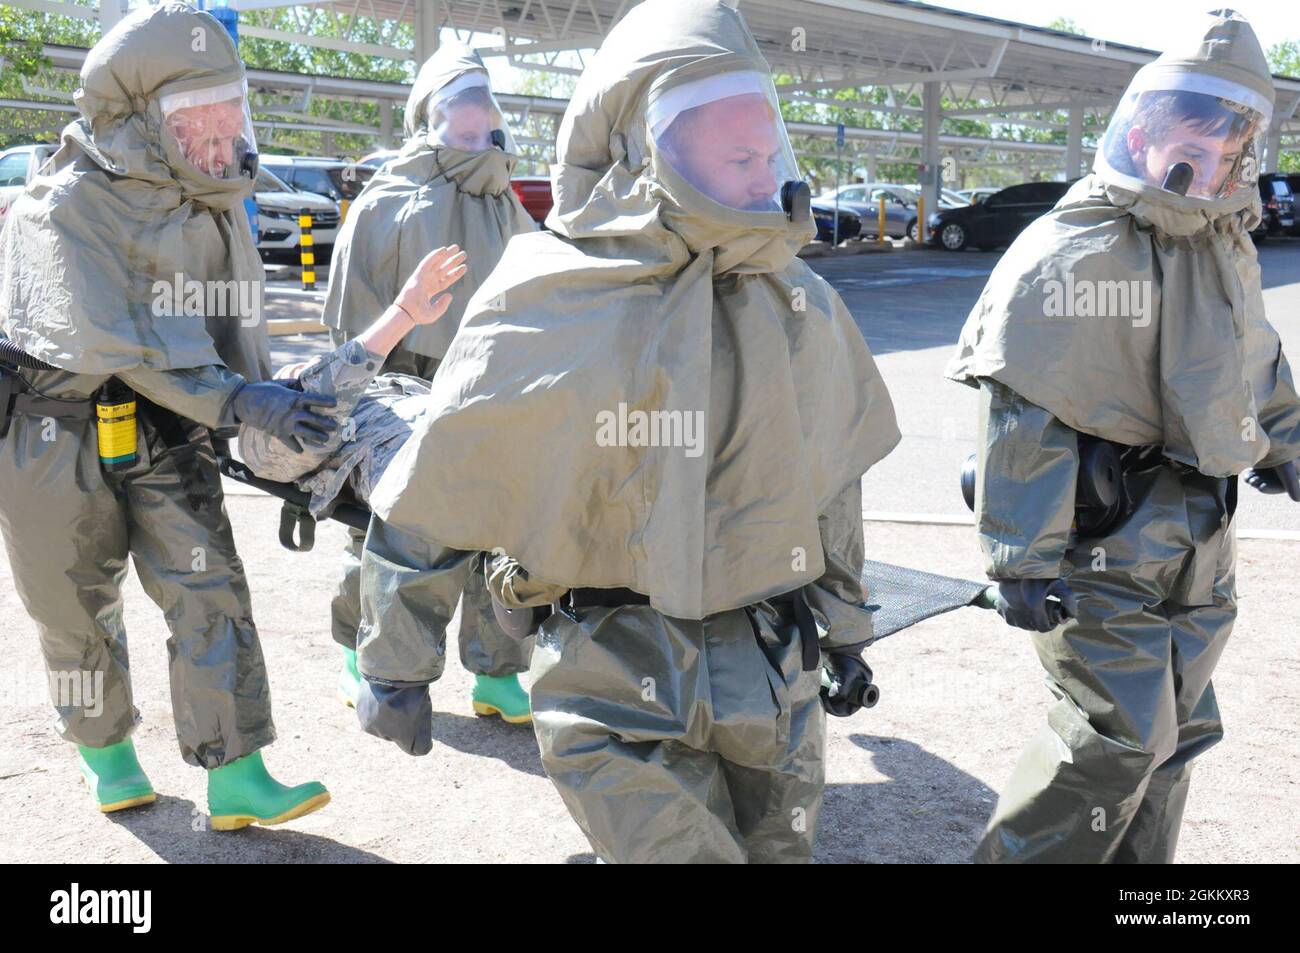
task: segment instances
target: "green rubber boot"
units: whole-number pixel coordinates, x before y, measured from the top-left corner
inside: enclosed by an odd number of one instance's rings
[[[281,784],[270,776],[265,767],[260,750],[220,767],[208,770],[208,803],[212,829],[219,831],[237,830],[254,823],[269,826],[286,822],[317,810],[329,802],[331,796],[320,782],[308,782],[291,787]]]
[[[529,696],[519,683],[517,676],[513,675],[498,677],[477,675],[472,695],[472,704],[474,712],[480,716],[499,715],[505,722],[513,724],[526,724],[532,721]]]
[[[156,796],[151,784],[139,764],[132,740],[128,739],[119,743],[99,748],[78,745],[80,769],[102,813],[107,813],[154,802]]]
[[[339,675],[336,690],[341,701],[349,707],[355,708],[360,688],[360,676],[356,662],[357,654],[355,650],[344,648],[344,663]]]

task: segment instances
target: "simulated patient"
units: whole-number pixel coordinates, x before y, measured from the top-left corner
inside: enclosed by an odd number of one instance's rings
[[[419,377],[379,372],[391,350],[415,327],[433,324],[447,311],[452,295],[441,293],[465,273],[465,253],[454,245],[432,251],[420,264],[392,306],[362,334],[323,357],[281,368],[275,375],[277,380],[291,380],[294,388],[337,398],[335,407],[320,412],[338,420],[340,426],[326,443],[297,451],[265,432],[241,425],[238,443],[239,457],[261,478],[293,484],[311,495],[308,507],[313,516],[321,516],[347,487],[357,500],[365,504],[387,465],[411,433],[411,422],[421,413],[430,385]]]

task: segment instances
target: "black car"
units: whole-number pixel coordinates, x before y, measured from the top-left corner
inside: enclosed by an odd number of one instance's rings
[[[816,239],[829,243],[834,240],[835,205],[813,200],[811,208],[817,229]],[[841,205],[839,212],[839,228],[838,237],[840,242],[858,237],[862,230],[862,222],[859,216]]]
[[[1300,173],[1288,173],[1286,177],[1293,199],[1293,224],[1286,234],[1294,236],[1300,236]]]
[[[992,195],[979,204],[945,209],[931,216],[928,221],[928,241],[951,251],[958,251],[972,245],[983,251],[990,251],[1000,246],[1009,245],[1021,231],[1037,218],[1053,208],[1074,182],[1037,182],[1011,186]]]
[[[1260,176],[1258,181],[1262,208],[1262,221],[1251,234],[1256,243],[1274,235],[1295,234],[1300,231],[1300,225],[1295,216],[1295,190],[1300,184],[1300,175],[1290,175],[1283,173],[1267,173]]]

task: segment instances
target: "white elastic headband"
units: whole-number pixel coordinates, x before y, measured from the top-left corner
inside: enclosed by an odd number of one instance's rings
[[[486,74],[478,71],[472,71],[463,74],[441,87],[433,93],[429,100],[429,111],[431,112],[439,106],[439,104],[468,89],[476,87],[489,87],[489,79]]]
[[[246,82],[242,80],[217,86],[171,93],[160,98],[160,106],[164,114],[180,109],[206,105],[238,99],[246,99]]]
[[[680,113],[717,100],[747,94],[769,95],[771,87],[771,77],[754,71],[736,71],[707,77],[675,86],[659,94],[652,93],[647,110],[647,118],[653,135],[657,136]]]
[[[1256,91],[1238,83],[1213,75],[1187,71],[1186,67],[1153,65],[1140,69],[1129,87],[1128,94],[1162,91],[1183,91],[1207,95],[1231,101],[1261,114],[1266,126],[1271,120],[1273,108],[1271,103]]]

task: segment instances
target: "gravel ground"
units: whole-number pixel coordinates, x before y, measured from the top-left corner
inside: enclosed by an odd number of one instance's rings
[[[5,665],[0,753],[0,814],[8,819],[0,845],[0,862],[380,862],[445,861],[590,862],[591,851],[542,772],[531,730],[473,716],[469,702],[470,676],[453,660],[433,692],[435,749],[419,760],[362,733],[333,691],[340,654],[328,634],[328,606],[341,527],[322,524],[314,552],[296,555],[280,549],[274,533],[278,502],[238,493],[227,501],[249,576],[272,683],[279,740],[265,754],[272,771],[284,781],[324,780],[334,799],[323,811],[280,828],[218,833],[207,831],[204,777],[178,758],[168,700],[164,620],[131,577],[125,594],[137,702],[144,719],[135,737],[142,761],[160,794],[155,805],[106,817],[95,812],[76,767],[74,749],[53,732],[34,627],[14,592],[7,561],[0,561],[0,608],[11,621],[0,633]],[[883,693],[878,707],[849,719],[830,719],[827,792],[817,856],[823,862],[962,862],[968,857],[1021,746],[1044,718],[1049,698],[1030,644],[990,613],[966,608],[899,633],[868,651]],[[1215,678],[1228,737],[1202,759],[1189,801],[1179,859],[1188,862],[1295,862],[1300,859],[1294,817],[1300,795],[1296,729],[1300,708],[1292,679],[1300,676],[1294,641],[1294,574],[1300,543],[1251,540],[1241,543],[1239,624]],[[868,523],[870,557],[979,579],[979,556],[970,528]]]

